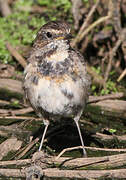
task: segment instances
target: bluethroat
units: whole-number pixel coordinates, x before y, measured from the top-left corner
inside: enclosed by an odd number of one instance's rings
[[[39,151],[41,150],[46,132],[49,124],[52,121],[60,120],[63,117],[72,117],[76,124],[79,133],[80,139],[83,149],[83,154],[86,155],[86,153],[83,140],[78,122],[81,116],[85,106],[88,99],[88,95],[90,83],[90,78],[86,70],[86,64],[84,59],[82,55],[76,50],[71,48],[70,43],[70,37],[71,37],[69,25],[63,21],[52,21],[42,26],[38,32],[28,59],[28,64],[25,70],[24,88],[26,97],[29,101],[31,105],[39,117],[42,117],[45,125],[45,127],[39,149]]]

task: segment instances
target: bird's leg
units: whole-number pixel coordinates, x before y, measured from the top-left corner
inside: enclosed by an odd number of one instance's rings
[[[44,140],[47,129],[49,125],[49,121],[47,120],[43,120],[45,127],[42,137],[39,149],[40,152],[44,141]]]
[[[86,151],[84,147],[84,143],[81,132],[79,124],[79,121],[80,117],[78,116],[74,118],[74,120],[76,124],[79,134],[82,146],[83,150],[83,153],[84,157],[87,157],[87,155]]]

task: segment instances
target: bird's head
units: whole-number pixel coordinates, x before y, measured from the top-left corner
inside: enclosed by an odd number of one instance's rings
[[[71,38],[70,29],[69,25],[66,22],[62,21],[52,21],[50,22],[49,22],[41,27],[37,34],[37,36],[35,40],[34,46],[37,47],[35,46],[39,47],[43,47],[52,42],[56,42],[60,40],[64,41],[68,41]]]

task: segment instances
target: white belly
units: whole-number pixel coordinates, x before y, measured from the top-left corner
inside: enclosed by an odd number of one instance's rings
[[[84,91],[82,87],[80,86],[80,82],[75,82],[70,79],[67,79],[67,81],[63,80],[65,81],[58,83],[57,82],[53,80],[49,80],[44,78],[40,78],[42,79],[39,79],[38,85],[35,85],[30,89],[29,90],[32,97],[31,99],[30,97],[31,104],[35,107],[40,108],[40,107],[45,111],[54,114],[58,115],[67,116],[72,115],[75,110],[74,109],[75,106],[79,106],[83,107],[85,103],[84,96]]]

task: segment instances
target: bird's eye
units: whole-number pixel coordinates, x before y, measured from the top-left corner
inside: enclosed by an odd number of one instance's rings
[[[51,38],[52,36],[53,35],[49,32],[46,33],[46,34],[48,38]]]

